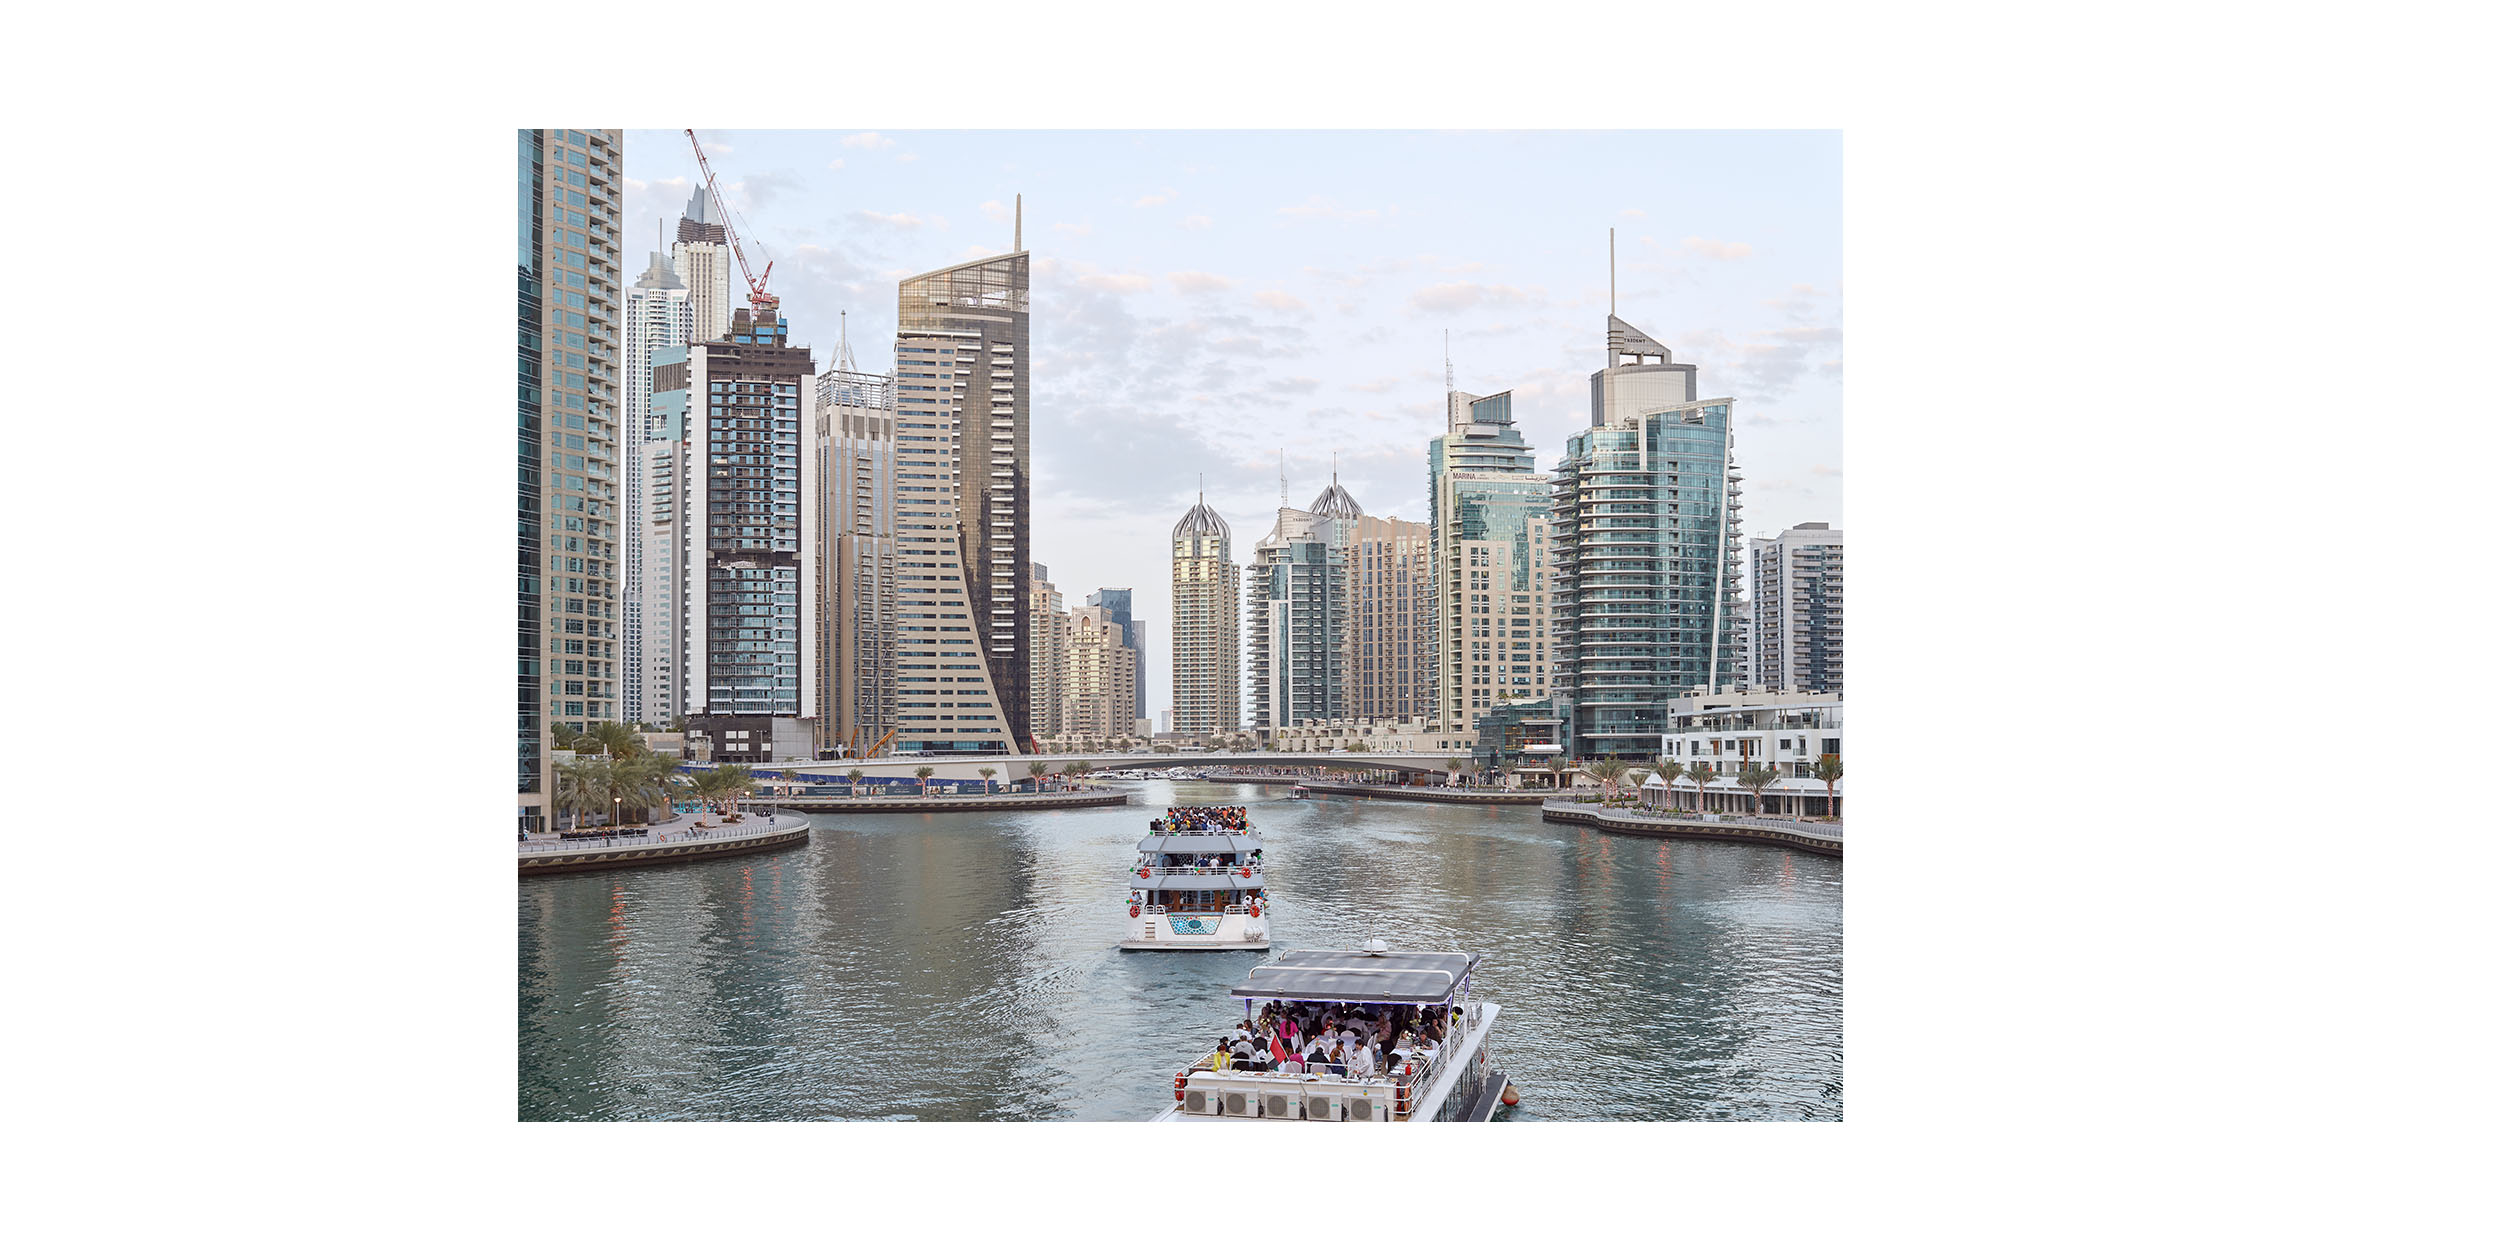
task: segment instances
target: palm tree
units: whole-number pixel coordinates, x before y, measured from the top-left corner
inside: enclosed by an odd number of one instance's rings
[[[1835,820],[1839,818],[1835,783],[1843,774],[1841,757],[1836,754],[1825,754],[1818,758],[1811,769],[1813,778],[1827,785],[1827,815]]]
[[[1461,760],[1454,758],[1445,761],[1445,771],[1451,784],[1455,784],[1458,778],[1458,773],[1463,764]]]
[[[1666,783],[1670,810],[1674,811],[1677,800],[1673,784],[1686,773],[1684,767],[1680,762],[1664,758],[1654,760],[1651,766],[1656,776]]]
[[[1778,780],[1778,774],[1774,768],[1758,762],[1747,762],[1740,769],[1737,775],[1738,784],[1753,793],[1753,814],[1760,817],[1763,813],[1761,792]]]
[[[1046,762],[1038,761],[1033,761],[1027,764],[1028,776],[1032,778],[1035,786],[1035,792],[1040,794],[1044,785],[1043,778],[1049,773],[1049,766]]]
[[[581,736],[581,745],[592,747],[611,757],[620,758],[641,752],[642,744],[632,730],[615,721],[602,721],[591,724]]]
[[[1093,771],[1093,765],[1088,761],[1079,760],[1068,765],[1067,771],[1081,780],[1090,776]]]
[[[1687,774],[1697,783],[1697,815],[1707,810],[1706,798],[1708,785],[1719,776],[1715,766],[1707,762],[1699,762],[1689,767]]]
[[[985,784],[985,793],[990,793],[990,779],[995,775],[997,770],[991,767],[982,767],[977,770]]]
[[[578,732],[564,722],[552,722],[549,726],[549,743],[555,750],[572,750]]]
[[[578,827],[580,813],[587,808],[595,806],[605,807],[610,770],[608,761],[597,758],[580,758],[559,763],[557,770],[556,797],[560,814],[569,814],[576,817],[571,823]]]
[[[752,788],[751,772],[743,766],[725,765],[695,773],[691,779],[691,790],[711,810],[721,811],[730,820],[739,819],[736,810],[736,798]]]
[[[647,751],[611,761],[618,775],[619,797],[623,803],[636,809],[644,821],[650,821],[654,810],[669,805],[680,784],[676,770],[677,761]]]
[[[921,781],[923,797],[929,795],[929,780],[934,774],[934,768],[927,765],[921,765],[914,770],[914,775]]]
[[[1629,765],[1619,760],[1603,759],[1585,766],[1582,771],[1601,784],[1601,801],[1611,801],[1617,784],[1629,769]]]
[[[857,797],[857,789],[858,785],[865,775],[864,770],[855,767],[847,770],[846,777],[849,784],[848,797]]]

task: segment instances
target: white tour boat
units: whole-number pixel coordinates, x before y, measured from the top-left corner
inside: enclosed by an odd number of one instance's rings
[[[1246,1063],[1222,1046],[1174,1076],[1174,1103],[1152,1118],[1156,1121],[1487,1121],[1502,1105],[1508,1081],[1493,1065],[1488,1042],[1501,1010],[1498,1004],[1473,1000],[1470,981],[1482,957],[1452,952],[1392,953],[1378,940],[1362,951],[1296,950],[1254,970],[1231,994],[1244,1001],[1244,1022],[1236,1036],[1249,1035],[1254,1058]],[[1331,1016],[1359,1038],[1377,1036],[1380,1061],[1310,1066],[1299,1060],[1258,1057],[1257,1042],[1284,1015],[1324,1021]],[[1395,1041],[1435,1028],[1442,1034],[1438,1042],[1395,1051]]]
[[[1263,870],[1263,846],[1243,807],[1225,808],[1176,808],[1152,822],[1130,873],[1127,933],[1120,945],[1123,950],[1269,950],[1270,913]]]

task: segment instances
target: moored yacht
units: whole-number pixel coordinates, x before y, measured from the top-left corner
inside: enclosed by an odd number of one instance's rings
[[[1153,1117],[1156,1122],[1209,1120],[1414,1122],[1489,1120],[1502,1103],[1507,1078],[1493,1066],[1488,1039],[1502,1009],[1472,997],[1472,977],[1482,957],[1454,952],[1391,953],[1377,940],[1360,951],[1296,950],[1254,970],[1230,993],[1243,1001],[1244,1020],[1228,1041],[1174,1076],[1174,1103]]]
[[[1176,807],[1152,822],[1130,873],[1127,933],[1120,945],[1123,950],[1269,950],[1270,911],[1264,876],[1264,853],[1260,838],[1241,807]]]

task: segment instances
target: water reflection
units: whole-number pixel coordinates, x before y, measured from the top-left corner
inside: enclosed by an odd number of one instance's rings
[[[1056,813],[820,817],[809,848],[680,868],[522,880],[519,887],[520,1114],[527,1119],[1136,1119],[1160,1110],[1174,1067],[1232,1019],[1223,991],[1268,956],[1256,952],[1120,953],[1122,876],[1149,812],[1132,807]],[[1482,990],[1505,1006],[1495,1053],[1527,1094],[1517,1119],[1838,1119],[1841,1103],[1841,865],[1760,847],[1633,840],[1540,821],[1533,809],[1286,799],[1282,788],[1155,782],[1140,788],[1144,804],[1250,802],[1269,841],[1278,948],[1353,945],[1378,936],[1403,949],[1462,949],[1486,955]]]

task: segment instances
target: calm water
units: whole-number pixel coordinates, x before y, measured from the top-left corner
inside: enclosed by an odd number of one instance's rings
[[[1171,1074],[1238,1014],[1223,992],[1267,952],[1121,953],[1126,871],[1147,818],[1166,803],[1248,803],[1268,842],[1277,949],[1355,946],[1376,935],[1396,948],[1483,953],[1477,995],[1503,1004],[1493,1055],[1524,1093],[1516,1119],[1839,1119],[1842,1111],[1842,866],[1836,861],[1764,848],[1626,838],[1541,822],[1536,810],[1335,799],[1288,801],[1284,788],[1149,781],[1126,808],[975,815],[818,816],[808,848],[682,867],[521,880],[518,889],[521,1119],[1143,1119],[1169,1104]]]

